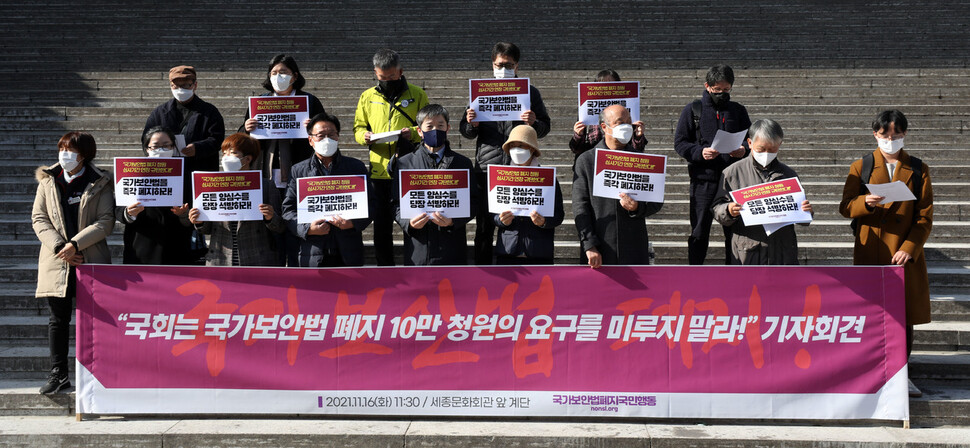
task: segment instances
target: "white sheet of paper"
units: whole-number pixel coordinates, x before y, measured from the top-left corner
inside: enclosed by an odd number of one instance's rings
[[[736,150],[741,147],[747,134],[747,130],[732,133],[722,130],[718,130],[712,143],[711,146],[720,153],[727,154]]]
[[[371,135],[370,143],[387,143],[391,142],[396,141],[401,133],[401,129],[396,131],[392,131],[381,133],[376,133]]]
[[[885,197],[879,204],[885,204],[896,201],[904,201],[915,200],[916,198],[910,189],[901,180],[884,184],[865,184],[871,194]]]
[[[176,134],[175,137],[175,141],[177,149],[180,151],[186,147],[186,142],[184,134]]]

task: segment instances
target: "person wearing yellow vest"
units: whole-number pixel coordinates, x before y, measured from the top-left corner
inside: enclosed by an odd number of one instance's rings
[[[370,176],[374,190],[376,202],[373,219],[374,242],[377,264],[381,266],[393,266],[393,217],[392,198],[395,179],[391,175],[393,165],[397,158],[413,151],[420,139],[415,118],[419,110],[430,103],[424,90],[406,81],[398,53],[389,49],[380,49],[373,57],[374,71],[378,84],[362,93],[354,117],[354,132],[356,143],[369,146]],[[376,134],[399,131],[400,135],[383,138],[372,137]]]

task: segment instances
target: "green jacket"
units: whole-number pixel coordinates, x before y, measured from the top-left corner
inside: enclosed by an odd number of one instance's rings
[[[362,93],[360,97],[354,118],[354,127],[355,139],[358,144],[366,145],[364,137],[367,132],[380,133],[402,129],[408,126],[411,130],[411,141],[416,143],[420,140],[414,120],[419,110],[429,104],[427,94],[419,87],[409,83],[407,89],[396,101],[396,105],[406,112],[409,116],[404,116],[401,111],[391,105],[387,98],[377,92],[376,87],[372,87]],[[391,161],[397,153],[397,142],[385,143],[369,145],[370,177],[377,179],[391,179],[388,168]]]

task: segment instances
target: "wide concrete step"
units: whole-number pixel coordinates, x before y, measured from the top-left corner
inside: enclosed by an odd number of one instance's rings
[[[709,421],[702,424],[681,421],[644,423],[639,421],[591,421],[587,419],[571,419],[567,421],[501,421],[493,419],[477,419],[469,421],[355,418],[351,419],[257,419],[241,416],[237,419],[180,418],[175,417],[110,419],[106,418],[76,422],[73,417],[58,416],[0,417],[0,424],[7,429],[0,436],[0,443],[12,445],[61,446],[67,445],[144,447],[149,448],[196,446],[272,446],[309,447],[330,446],[394,447],[408,448],[438,446],[462,447],[505,446],[544,448],[676,446],[704,447],[727,446],[742,448],[772,446],[903,446],[915,448],[960,447],[970,438],[970,428],[934,426],[901,429],[897,422],[886,422],[884,426],[864,426],[850,422],[777,422],[729,423],[722,421]]]

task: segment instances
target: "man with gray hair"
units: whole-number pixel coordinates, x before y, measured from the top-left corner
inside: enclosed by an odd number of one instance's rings
[[[730,259],[734,265],[798,265],[798,252],[796,235],[793,225],[785,226],[768,235],[762,225],[746,226],[740,216],[743,205],[733,201],[729,192],[760,184],[784,179],[797,178],[796,172],[776,159],[783,139],[783,131],[778,123],[770,119],[761,119],[751,125],[747,142],[751,152],[749,156],[725,168],[721,176],[719,188],[713,207],[714,218],[722,225],[730,228],[732,232]],[[806,200],[801,203],[801,210],[813,213],[812,205]]]
[[[398,53],[389,49],[381,49],[373,56],[374,74],[379,84],[361,93],[354,118],[354,135],[358,144],[369,146],[370,176],[374,190],[375,203],[373,221],[374,243],[377,264],[381,266],[393,266],[393,188],[396,180],[392,178],[392,165],[397,158],[411,152],[420,139],[415,118],[419,110],[430,103],[423,89],[407,82],[403,75],[403,69]],[[399,135],[373,140],[372,135],[400,131]]]

